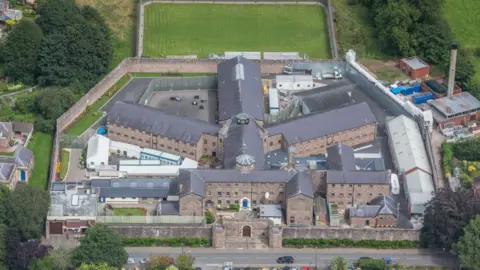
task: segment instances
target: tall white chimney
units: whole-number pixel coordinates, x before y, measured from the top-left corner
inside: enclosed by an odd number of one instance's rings
[[[454,91],[455,83],[456,62],[457,58],[457,53],[458,45],[455,43],[454,42],[451,46],[450,66],[449,71],[447,96],[452,96]]]

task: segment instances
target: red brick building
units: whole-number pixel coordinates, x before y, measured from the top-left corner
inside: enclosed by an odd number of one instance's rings
[[[480,101],[467,92],[461,92],[463,93],[456,94],[450,97],[445,97],[433,100],[430,104],[433,110],[432,109],[433,116],[436,122],[442,129],[447,128],[452,128],[459,125],[468,126],[480,120]]]
[[[409,58],[404,58],[399,61],[399,66],[410,78],[414,80],[416,79],[425,77],[429,75],[430,70],[430,66],[418,57],[413,57]]]

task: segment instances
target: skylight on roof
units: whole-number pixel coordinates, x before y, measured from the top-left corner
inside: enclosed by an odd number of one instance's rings
[[[242,80],[246,79],[244,77],[244,68],[243,64],[239,63],[235,65],[234,76],[235,80]]]

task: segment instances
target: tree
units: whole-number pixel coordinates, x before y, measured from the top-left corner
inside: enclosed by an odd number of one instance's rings
[[[440,20],[433,24],[417,24],[414,32],[412,37],[413,39],[413,46],[415,50],[417,55],[427,62],[436,65],[445,63],[448,59],[449,50],[451,43],[452,38],[451,31],[449,26],[445,20]]]
[[[458,253],[462,269],[480,270],[480,265],[478,262],[478,254],[480,254],[480,215],[470,222],[471,223],[465,227],[464,234],[456,245],[456,249]]]
[[[175,262],[179,269],[180,270],[191,270],[193,269],[193,265],[195,261],[195,259],[189,252],[188,254],[184,253],[183,253],[176,258]]]
[[[6,255],[6,265],[10,269],[27,269],[31,262],[36,259],[36,253],[40,245],[39,241],[33,240],[22,243],[20,234],[17,229],[9,228],[7,231],[7,237],[5,243]]]
[[[75,266],[79,266],[83,263],[89,264],[104,263],[114,267],[120,267],[127,262],[128,255],[123,246],[120,238],[118,234],[103,224],[97,224],[94,226],[89,228],[86,233],[84,238],[79,242],[81,242],[80,246],[75,249],[73,256],[72,261]]]
[[[22,240],[39,239],[43,233],[44,224],[50,205],[50,199],[49,192],[42,189],[36,188],[30,185],[17,184],[16,188],[12,193],[9,200],[7,202],[8,214],[8,223],[9,227],[17,229],[20,235]]]
[[[1,267],[4,267],[6,262],[7,256],[7,252],[5,242],[6,244],[7,232],[7,228],[4,224],[0,224],[0,269],[4,269]]]
[[[77,98],[70,89],[50,88],[51,89],[44,90],[35,96],[34,111],[39,114],[45,119],[56,119],[62,115],[66,111],[76,102]]]
[[[10,78],[16,81],[21,81],[26,84],[33,84],[35,80],[35,72],[37,64],[38,55],[40,48],[43,36],[41,28],[33,22],[28,20],[21,20],[19,24],[11,31],[7,38],[4,49],[5,74]]]
[[[159,256],[154,256],[150,257],[147,267],[148,270],[163,270],[167,269],[167,267],[171,265],[171,257],[167,255],[157,255]]]
[[[480,213],[480,200],[474,196],[473,191],[467,190],[452,191],[449,189],[442,189],[437,191],[434,197],[426,204],[426,208],[424,216],[424,225],[421,231],[420,239],[423,245],[427,247],[438,248],[442,248],[450,250],[453,246],[463,234],[463,230],[473,217]]]
[[[37,260],[29,266],[29,270],[48,270],[52,269],[61,270],[66,270],[71,269],[71,257],[72,253],[70,250],[62,249],[57,249],[51,251],[48,256],[40,260]]]
[[[109,266],[108,264],[104,263],[101,263],[97,264],[81,264],[80,267],[77,268],[77,270],[116,270],[117,268]]]
[[[0,224],[7,224],[8,217],[7,216],[6,200],[7,202],[10,198],[11,193],[10,189],[6,186],[4,185],[0,185]]]
[[[112,56],[112,44],[107,26],[104,21],[95,9],[91,7],[80,8],[76,6],[73,0],[50,0],[41,5],[38,13],[40,16],[37,20],[38,25],[41,27],[45,34],[39,55],[39,59],[37,68],[38,74],[38,82],[42,85],[57,85],[66,86],[77,81],[81,84],[85,91],[95,84],[99,77],[107,72]]]
[[[348,270],[348,262],[345,258],[338,256],[339,257],[334,257],[332,260],[330,268],[332,270]]]
[[[385,261],[384,260],[370,259],[361,259],[359,265],[360,269],[377,270],[384,270],[386,267]]]

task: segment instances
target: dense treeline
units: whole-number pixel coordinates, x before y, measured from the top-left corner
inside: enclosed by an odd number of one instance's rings
[[[54,121],[82,95],[92,87],[107,71],[112,58],[112,43],[109,29],[100,14],[91,6],[78,7],[73,0],[49,0],[40,2],[37,11],[38,18],[34,21],[28,20],[22,20],[10,31],[5,42],[0,44],[0,59],[4,64],[4,72],[9,81],[21,82],[27,85],[38,85],[42,87],[34,97],[22,98],[16,102],[15,109],[20,113],[31,113],[37,116],[35,129],[44,132],[52,132]]]
[[[360,2],[370,10],[370,18],[375,27],[377,39],[383,52],[388,55],[396,57],[405,57],[417,55],[431,64],[438,66],[446,74],[448,74],[450,45],[454,42],[452,32],[442,13],[442,8],[444,5],[444,0],[430,0],[426,1],[410,0],[399,0],[395,1],[387,0],[360,0]],[[465,89],[473,92],[475,95],[480,96],[480,90],[476,82],[472,81],[475,73],[475,68],[472,62],[473,58],[473,52],[460,49],[457,62],[456,81]]]

